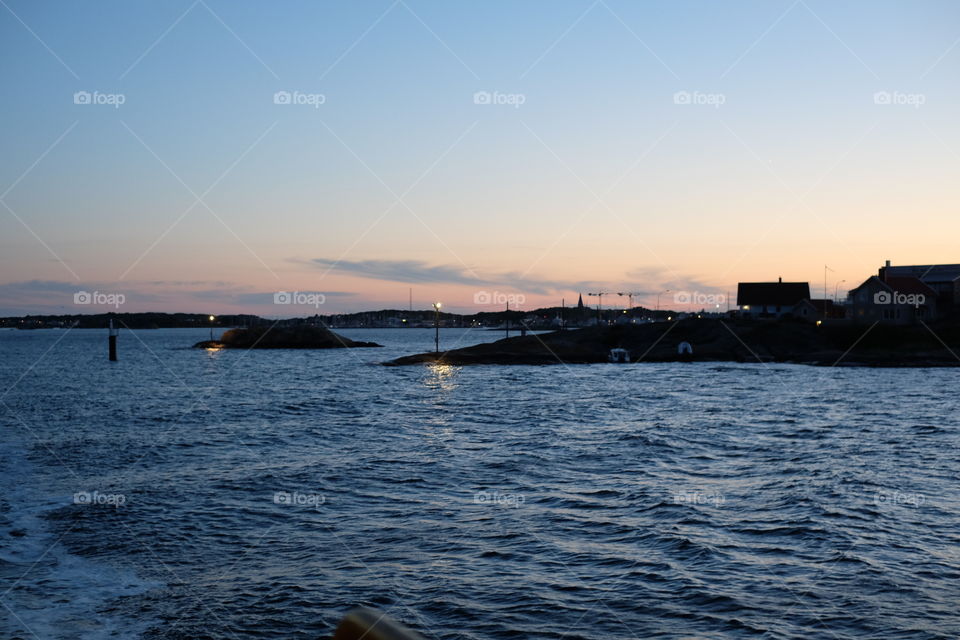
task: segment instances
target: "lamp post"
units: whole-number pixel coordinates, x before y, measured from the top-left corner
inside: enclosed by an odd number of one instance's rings
[[[435,352],[439,354],[439,315],[442,304],[438,301],[433,304],[435,312],[435,319],[434,323],[435,327]]]
[[[835,295],[834,299],[835,303],[838,303],[838,291],[839,285],[846,281],[844,280],[840,280],[837,284],[836,282],[835,291]]]
[[[654,315],[658,316],[659,312],[660,304],[660,298],[664,293],[668,293],[671,291],[669,290],[665,290],[661,292],[659,292],[657,297],[656,312],[658,312]]]
[[[215,320],[215,316],[210,314],[209,319],[210,323],[210,340],[213,341],[213,324]]]

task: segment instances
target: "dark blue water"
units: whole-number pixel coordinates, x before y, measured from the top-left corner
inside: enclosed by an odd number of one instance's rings
[[[14,638],[318,638],[328,636],[343,612],[360,603],[380,607],[432,638],[886,638],[960,638],[960,445],[956,370],[833,369],[783,365],[664,364],[526,367],[380,367],[378,361],[432,347],[430,330],[344,331],[346,335],[389,345],[381,350],[212,352],[184,349],[207,332],[183,330],[123,332],[118,363],[106,362],[106,337],[102,331],[0,331],[0,636]],[[441,336],[446,345],[499,338],[497,334],[448,330]]]

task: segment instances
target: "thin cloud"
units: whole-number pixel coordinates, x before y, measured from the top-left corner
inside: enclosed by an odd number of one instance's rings
[[[329,270],[365,278],[413,284],[451,284],[475,286],[493,286],[508,287],[531,293],[542,294],[564,291],[575,290],[586,283],[580,282],[558,281],[525,277],[516,272],[498,273],[479,278],[474,276],[466,268],[454,265],[432,265],[426,262],[417,260],[334,260],[323,258],[316,258],[308,262],[318,269]]]

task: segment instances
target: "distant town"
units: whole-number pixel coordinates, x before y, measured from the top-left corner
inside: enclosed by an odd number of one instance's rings
[[[416,327],[478,328],[509,331],[544,331],[595,326],[659,322],[692,317],[737,317],[747,319],[790,319],[814,323],[874,324],[907,325],[938,322],[957,318],[960,311],[960,264],[895,266],[888,261],[840,300],[838,284],[835,297],[812,297],[810,282],[759,281],[738,283],[735,306],[716,304],[706,305],[698,311],[682,311],[629,305],[625,308],[603,307],[603,298],[617,293],[587,293],[590,303],[585,303],[581,293],[575,305],[550,307],[531,310],[507,309],[466,314],[449,313],[438,309],[395,309],[274,319],[247,314],[212,315],[189,313],[124,313],[33,315],[0,318],[0,328],[31,329],[54,328],[104,328],[113,320],[117,326],[134,329],[235,327],[316,325],[332,328],[393,328]],[[688,305],[699,300],[685,292],[674,294],[673,302]]]

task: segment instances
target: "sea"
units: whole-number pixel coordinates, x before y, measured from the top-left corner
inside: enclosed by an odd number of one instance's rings
[[[387,359],[433,349],[432,329],[342,329],[344,336],[385,345],[372,349],[220,351],[191,348],[208,330],[169,329],[120,332],[118,362],[108,362],[106,330],[0,330],[0,637],[25,640],[178,639],[313,639],[330,637],[344,613],[359,605],[374,606],[429,638],[504,639],[960,639],[960,369],[832,368],[782,364],[695,363],[520,366],[381,366]],[[441,349],[500,339],[503,333],[475,329],[441,329]]]

